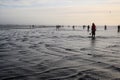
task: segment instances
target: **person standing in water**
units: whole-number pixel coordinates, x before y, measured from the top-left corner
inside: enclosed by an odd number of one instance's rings
[[[118,25],[118,32],[120,32],[120,25]]]
[[[75,30],[75,26],[73,24],[72,28],[73,26],[73,30]]]
[[[88,24],[87,28],[88,33],[89,32],[90,26]]]
[[[105,30],[107,30],[107,26],[105,24],[104,29]]]
[[[91,31],[92,34],[92,38],[95,38],[96,26],[93,22],[92,25],[91,29],[92,33]]]

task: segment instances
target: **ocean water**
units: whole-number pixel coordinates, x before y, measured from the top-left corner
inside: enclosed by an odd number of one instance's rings
[[[12,27],[6,26],[8,27],[0,27],[0,80],[120,80],[120,32],[117,32],[117,27],[115,26],[108,26],[106,31],[105,29],[104,31],[104,27],[102,26],[97,27],[96,36],[95,40],[91,38],[90,31],[88,32],[86,28],[84,29],[81,27],[75,27],[75,30],[72,29],[72,27],[61,27],[57,32],[55,27],[30,28],[29,26],[17,26]]]

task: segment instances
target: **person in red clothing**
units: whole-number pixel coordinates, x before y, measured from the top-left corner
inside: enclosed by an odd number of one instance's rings
[[[92,38],[95,38],[96,26],[93,22],[92,25],[91,29],[92,33],[91,31],[92,34]]]

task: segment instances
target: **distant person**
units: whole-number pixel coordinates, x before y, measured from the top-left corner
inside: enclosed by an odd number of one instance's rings
[[[85,29],[85,27],[87,26],[83,25],[83,29]]]
[[[73,30],[75,30],[75,26],[74,25],[72,26]]]
[[[60,25],[56,25],[56,31],[60,29],[58,28],[62,27]]]
[[[88,24],[87,28],[88,33],[89,32],[90,26]]]
[[[96,26],[93,22],[92,25],[91,30],[92,36],[92,38],[95,38]]]
[[[104,29],[105,30],[107,30],[107,26],[105,24]]]
[[[56,31],[59,30],[58,25],[56,25]]]
[[[118,32],[120,32],[120,25],[118,25]]]
[[[32,29],[33,28],[36,26],[32,25]]]

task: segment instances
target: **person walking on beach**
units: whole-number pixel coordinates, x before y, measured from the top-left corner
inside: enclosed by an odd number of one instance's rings
[[[92,34],[92,38],[95,38],[96,26],[93,22],[92,25],[91,29],[92,33],[91,31]]]

